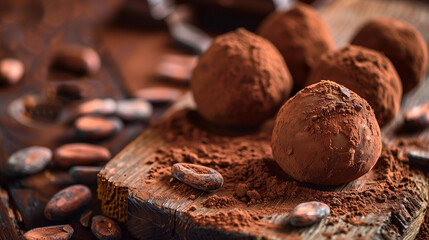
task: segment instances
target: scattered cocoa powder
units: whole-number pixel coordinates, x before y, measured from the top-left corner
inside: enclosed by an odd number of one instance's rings
[[[220,197],[216,195],[213,195],[209,197],[203,202],[203,206],[207,208],[220,208],[232,206],[236,204],[237,202],[237,200],[232,196],[226,196]]]
[[[370,214],[384,214],[387,209],[399,207],[402,199],[420,194],[415,187],[418,182],[413,177],[412,171],[420,171],[410,169],[407,157],[403,152],[410,147],[416,145],[413,141],[403,140],[403,144],[399,146],[389,143],[383,144],[382,152],[377,164],[370,172],[349,184],[340,192],[328,187],[323,187],[301,183],[292,179],[283,172],[273,159],[270,146],[273,121],[269,120],[258,129],[248,132],[239,132],[231,131],[223,135],[213,133],[224,129],[203,129],[200,118],[196,117],[195,112],[188,110],[182,110],[157,123],[152,127],[171,133],[170,148],[159,148],[152,160],[159,164],[148,175],[148,185],[163,182],[171,187],[178,194],[187,192],[193,188],[176,180],[170,180],[170,168],[174,163],[183,162],[199,164],[216,169],[223,175],[224,185],[219,189],[213,192],[198,196],[190,210],[185,213],[198,225],[224,229],[228,231],[239,231],[265,234],[267,228],[277,228],[282,227],[266,222],[270,217],[280,214],[287,216],[298,203],[309,201],[318,201],[326,203],[331,209],[331,213],[326,222],[329,226],[343,221],[348,224],[332,233],[332,235],[342,234],[351,230],[354,226],[371,225],[375,223],[365,221],[361,217]],[[200,214],[194,209],[213,208],[217,209],[216,214]],[[260,195],[259,199],[251,196],[256,192]],[[164,170],[164,174],[158,173]]]

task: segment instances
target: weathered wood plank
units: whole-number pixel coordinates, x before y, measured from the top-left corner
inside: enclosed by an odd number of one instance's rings
[[[18,225],[17,219],[16,218],[15,213],[12,208],[10,208],[9,202],[9,198],[8,194],[5,190],[0,187],[0,229],[1,227],[0,235],[0,239],[15,240],[19,240],[20,238],[20,234],[19,236],[20,231]]]

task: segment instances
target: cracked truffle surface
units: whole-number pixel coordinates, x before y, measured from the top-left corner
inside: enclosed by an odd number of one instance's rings
[[[423,38],[417,30],[412,26],[401,21],[385,17],[378,17],[371,20],[364,24],[353,39],[351,44],[363,46],[384,53],[394,65],[401,79],[404,93],[408,92],[420,83],[426,73],[428,64],[428,48]]]
[[[311,72],[306,85],[310,85],[323,80],[330,80],[338,83],[350,89],[366,100],[373,108],[380,127],[384,126],[394,119],[399,110],[402,94],[402,86],[398,74],[389,59],[379,52],[358,46],[350,45],[340,49],[327,52],[321,56]]]
[[[322,185],[337,185],[346,183],[356,179],[369,171],[375,164],[381,153],[382,147],[380,129],[372,109],[366,101],[355,93],[345,87],[330,81],[323,81],[306,87],[285,103],[278,114],[274,126],[271,144],[274,158],[281,168],[289,175],[299,181]]]
[[[257,125],[275,114],[290,94],[293,83],[287,67],[282,57],[276,48],[267,40],[243,29],[238,30],[218,36],[206,52],[200,58],[192,76],[191,88],[197,107],[197,111],[206,119],[218,125],[238,127],[243,126],[252,126]]]
[[[299,90],[303,88],[312,66],[319,57],[323,53],[334,48],[334,42],[328,28],[316,11],[309,5],[302,3],[297,3],[293,8],[287,11],[279,12],[275,12],[270,15],[263,21],[258,30],[258,33],[269,40],[278,48],[285,60],[288,66],[294,81],[294,89]]]

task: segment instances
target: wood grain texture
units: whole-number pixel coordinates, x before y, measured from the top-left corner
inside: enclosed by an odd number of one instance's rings
[[[19,240],[21,234],[20,229],[18,226],[18,221],[15,215],[15,212],[11,207],[9,203],[9,196],[6,190],[5,190],[0,187],[0,230],[1,228],[0,235],[0,239],[15,240]]]
[[[162,146],[168,148],[168,133],[163,131],[149,128],[142,135],[129,145],[119,154],[100,172],[98,180],[98,196],[102,200],[103,210],[105,214],[122,222],[127,222],[129,231],[137,238],[142,239],[255,239],[263,237],[252,232],[229,232],[222,230],[198,226],[186,214],[191,205],[201,206],[207,196],[197,190],[190,190],[180,196],[170,188],[167,180],[154,186],[144,184],[144,177],[150,169],[157,167],[157,163],[147,161],[156,149]],[[356,239],[364,237],[371,239],[414,239],[423,220],[428,204],[428,190],[429,186],[424,176],[415,173],[411,179],[416,187],[412,190],[419,193],[403,192],[404,198],[400,199],[392,206],[380,214],[372,214],[362,217],[361,221],[373,223],[369,225],[352,226],[341,220],[337,223],[332,225],[325,224],[329,218],[311,227],[303,229],[284,228],[280,230],[275,226],[280,224],[287,213],[283,213],[266,217],[261,221],[274,224],[265,228],[265,237],[276,239],[293,239],[293,236],[299,236],[305,239],[323,239],[323,232],[335,232],[342,229],[347,229],[343,235],[334,235],[332,239]],[[338,46],[344,45],[363,22],[372,16],[383,14],[405,20],[419,29],[427,41],[429,37],[429,4],[417,1],[384,1],[337,0],[329,3],[319,8],[320,13],[330,27]],[[383,129],[383,136],[385,140],[394,140],[402,123],[402,115],[410,108],[429,99],[429,77],[420,86],[405,96],[402,102],[400,113],[393,123]],[[362,188],[370,184],[375,184],[369,174],[363,178],[335,190],[339,191]],[[429,130],[422,133],[401,134],[401,137],[414,137],[419,136],[422,141],[429,144]],[[199,208],[194,213],[198,215],[208,215],[227,210]],[[281,202],[271,201],[267,205],[255,204],[245,209],[262,208],[268,206],[275,206]],[[193,193],[197,198],[191,202],[188,197]],[[180,103],[182,107],[186,107],[189,102],[185,100]],[[283,201],[297,201],[287,198]],[[222,191],[215,194],[222,196]]]

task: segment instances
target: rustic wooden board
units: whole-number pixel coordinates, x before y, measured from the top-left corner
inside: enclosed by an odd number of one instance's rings
[[[20,239],[20,231],[18,225],[17,226],[18,223],[16,219],[14,210],[11,207],[9,203],[9,196],[6,190],[5,190],[0,187],[0,225],[1,229],[0,234],[0,239],[16,240]]]
[[[169,147],[168,134],[162,130],[149,128],[141,136],[128,146],[108,164],[99,175],[98,184],[98,196],[102,201],[103,213],[127,224],[130,232],[139,239],[199,239],[203,237],[209,239],[249,239],[261,237],[249,232],[233,232],[197,226],[189,219],[185,213],[192,205],[197,205],[197,210],[193,213],[207,215],[224,210],[202,208],[202,203],[208,196],[196,190],[190,190],[183,196],[177,196],[166,181],[155,185],[146,185],[143,180],[150,170],[157,167],[157,162],[152,163],[149,159],[159,147]],[[429,5],[423,2],[413,1],[383,1],[337,0],[321,7],[320,11],[323,17],[330,26],[338,46],[344,45],[350,38],[359,25],[372,16],[384,14],[408,21],[419,29],[427,41],[429,37]],[[399,200],[387,210],[380,214],[371,214],[362,218],[361,221],[372,222],[373,226],[354,226],[347,233],[337,236],[333,235],[333,239],[353,239],[364,237],[371,239],[413,239],[417,233],[428,205],[428,184],[424,176],[415,173],[411,180],[417,185],[414,190],[421,194],[404,193],[404,198]],[[325,224],[329,218],[320,223],[306,229],[284,229],[280,232],[275,228],[266,228],[266,235],[272,238],[282,239],[294,234],[307,239],[320,239],[323,232],[334,232],[339,229],[351,227],[341,220],[337,224],[329,225]],[[400,114],[392,124],[383,129],[383,135],[385,139],[394,139],[396,130],[402,122],[402,114],[410,107],[429,100],[429,77],[418,88],[404,97]],[[372,183],[370,173],[363,178],[345,186],[339,187],[336,191],[354,188],[359,189]],[[278,225],[287,213],[282,213],[277,216],[268,216],[262,220]],[[405,135],[411,137],[419,136],[422,141],[429,144],[429,129],[425,132]],[[189,99],[182,101],[179,108],[188,107]],[[193,202],[187,198],[192,193],[197,197]],[[265,207],[257,204],[250,207],[255,209]],[[294,198],[283,200],[294,202]],[[274,205],[278,202],[272,202],[267,205]],[[218,190],[217,195],[223,195]]]

